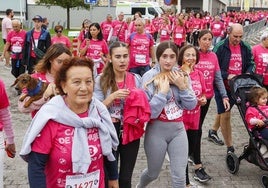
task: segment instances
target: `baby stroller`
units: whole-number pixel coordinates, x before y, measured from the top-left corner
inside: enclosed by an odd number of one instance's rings
[[[245,159],[249,162],[254,164],[258,166],[263,170],[268,171],[268,153],[267,148],[268,144],[266,140],[262,139],[257,130],[249,130],[245,118],[248,100],[247,97],[250,92],[250,90],[253,86],[262,87],[262,80],[258,77],[254,75],[244,74],[232,78],[229,83],[231,91],[231,96],[235,101],[236,106],[237,105],[238,109],[247,131],[249,135],[249,144],[245,145],[242,153],[238,158],[235,153],[231,152],[227,153],[226,160],[227,167],[229,172],[233,174],[237,173],[239,169],[240,160]],[[264,175],[261,177],[261,181],[264,187],[268,187],[268,175]]]

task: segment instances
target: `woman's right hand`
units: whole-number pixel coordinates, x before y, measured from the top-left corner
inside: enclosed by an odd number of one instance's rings
[[[129,89],[120,89],[116,91],[113,93],[113,96],[114,100],[117,99],[124,99],[129,95],[130,91]]]
[[[44,98],[47,99],[51,97],[52,96],[56,95],[57,94],[56,89],[56,85],[54,83],[50,83],[45,91],[43,95]]]
[[[159,92],[164,93],[162,94],[167,94],[170,89],[169,79],[166,75],[165,77],[162,81],[162,82],[159,83]]]

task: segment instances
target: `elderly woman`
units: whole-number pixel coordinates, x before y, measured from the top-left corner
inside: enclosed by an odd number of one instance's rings
[[[30,187],[46,187],[50,188],[63,187],[74,187],[84,185],[90,185],[94,183],[94,187],[105,188],[105,179],[104,166],[106,167],[109,177],[109,187],[114,188],[118,187],[118,180],[117,164],[111,149],[117,149],[118,141],[116,132],[106,107],[98,100],[93,97],[94,80],[93,73],[93,62],[85,59],[73,58],[68,62],[64,62],[56,77],[55,83],[61,94],[54,97],[40,109],[32,121],[26,133],[20,154],[24,160],[28,161],[28,174]]]

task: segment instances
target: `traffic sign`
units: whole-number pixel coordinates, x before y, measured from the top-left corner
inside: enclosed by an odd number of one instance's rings
[[[84,0],[84,3],[87,4],[96,4],[97,2],[97,0]]]

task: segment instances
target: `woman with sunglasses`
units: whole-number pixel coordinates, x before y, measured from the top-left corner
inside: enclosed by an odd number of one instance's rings
[[[63,29],[64,29],[62,25],[56,25],[54,28],[54,30],[56,34],[53,38],[52,36],[51,43],[53,44],[57,43],[61,43],[65,45],[66,47],[70,49],[71,45],[70,39],[66,36],[63,33],[62,35]]]

